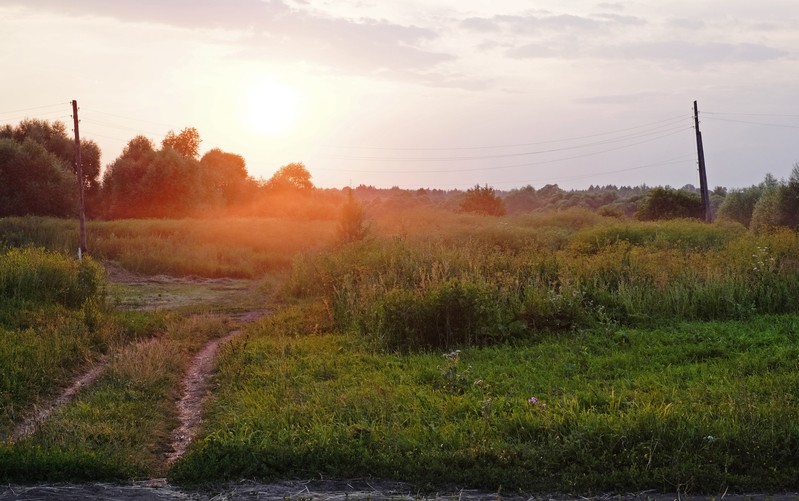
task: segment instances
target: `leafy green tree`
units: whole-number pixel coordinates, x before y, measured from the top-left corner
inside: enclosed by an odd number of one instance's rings
[[[77,194],[76,183],[64,161],[48,151],[39,143],[31,139],[20,142],[7,138],[0,138],[0,216],[36,215],[65,217],[74,215],[77,210]]]
[[[266,190],[277,191],[307,192],[315,189],[311,181],[311,174],[302,162],[288,164],[282,167],[266,182],[265,186]]]
[[[460,206],[460,210],[464,212],[471,212],[494,216],[500,216],[505,215],[506,209],[503,201],[496,193],[493,187],[486,186],[482,187],[478,183],[475,187],[468,189],[461,201]]]
[[[640,220],[656,220],[682,218],[703,218],[704,213],[701,200],[698,194],[670,188],[666,187],[659,187],[651,190],[634,216]]]
[[[792,172],[787,182],[778,182],[771,176],[767,176],[766,180],[762,183],[765,187],[764,192],[755,205],[750,228],[756,232],[761,232],[780,227],[786,227],[792,229],[799,229],[799,162],[793,166]]]
[[[241,200],[253,181],[248,176],[244,158],[239,155],[225,152],[215,147],[202,156],[200,163],[200,182],[206,191],[205,195],[207,203],[211,206],[229,206]]]
[[[176,151],[183,157],[196,160],[199,156],[199,146],[202,141],[199,133],[195,127],[187,127],[177,134],[174,131],[170,130],[162,141],[162,149],[172,149]]]
[[[141,205],[145,205],[148,198],[148,194],[142,185],[141,181],[147,173],[155,158],[156,154],[153,143],[147,138],[143,136],[136,136],[127,144],[122,153],[106,170],[103,179],[103,198],[105,208],[104,215],[109,218],[127,218],[138,217],[145,211]]]
[[[27,119],[22,121],[15,127],[8,125],[0,129],[0,138],[8,138],[20,143],[30,140],[38,144],[63,162],[63,168],[74,176],[76,175],[76,156],[74,140],[68,132],[64,123],[59,121],[53,122],[37,119]],[[81,152],[83,181],[86,198],[87,207],[90,214],[96,212],[97,200],[100,190],[101,150],[93,140],[81,139]],[[78,186],[74,186],[70,189],[76,190]]]
[[[746,188],[730,190],[726,195],[718,210],[717,214],[719,220],[735,221],[749,228],[750,226],[755,206],[765,191],[765,186],[761,184]]]

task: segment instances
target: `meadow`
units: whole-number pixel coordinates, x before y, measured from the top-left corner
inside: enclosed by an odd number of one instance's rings
[[[374,477],[410,481],[420,488],[475,487],[501,492],[561,492],[589,494],[648,490],[707,493],[789,490],[799,487],[799,345],[799,236],[789,229],[756,235],[737,224],[707,224],[686,220],[643,223],[576,210],[498,218],[423,208],[371,218],[366,239],[345,244],[336,239],[336,222],[263,219],[93,222],[89,227],[93,255],[138,273],[253,278],[253,293],[273,305],[274,314],[246,328],[245,335],[223,347],[201,437],[173,467],[164,466],[163,436],[174,423],[173,390],[183,365],[160,362],[165,353],[191,353],[202,341],[225,332],[224,310],[180,309],[168,312],[121,312],[88,297],[63,305],[50,298],[53,314],[86,325],[92,317],[107,341],[66,333],[58,339],[78,339],[80,360],[107,353],[114,369],[25,441],[0,447],[5,478],[85,478],[138,478],[166,474],[176,483],[195,484],[241,479]],[[58,260],[74,246],[71,223],[48,219],[25,218],[0,220],[7,256],[17,252],[40,252]],[[6,311],[3,346],[19,346],[31,315]],[[36,390],[3,389],[3,396],[23,408],[56,386],[54,375]],[[34,345],[2,365],[30,360],[35,368],[45,347]],[[19,414],[3,411],[7,431]],[[135,426],[123,426],[129,415],[140,416]],[[28,244],[55,251],[16,250]]]

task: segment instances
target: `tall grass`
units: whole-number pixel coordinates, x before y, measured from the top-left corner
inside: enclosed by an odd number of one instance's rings
[[[335,240],[336,221],[302,221],[272,218],[227,218],[220,219],[144,220],[93,221],[88,224],[88,246],[90,254],[96,258],[115,261],[128,270],[144,274],[165,274],[185,276],[258,278],[269,272],[281,271],[289,268],[293,257],[300,252],[319,247]],[[74,254],[77,248],[77,227],[73,222],[46,218],[21,217],[17,218],[0,218],[0,246],[39,246],[66,254]]]
[[[445,234],[437,236],[376,238],[331,252],[304,257],[297,262],[283,292],[290,297],[319,297],[327,304],[340,329],[352,329],[390,349],[441,348],[465,344],[485,344],[534,335],[542,329],[569,330],[606,325],[652,326],[666,321],[746,318],[753,314],[795,312],[799,305],[799,237],[790,230],[756,237],[736,225],[709,226],[688,221],[661,223],[606,223],[574,229],[565,241],[555,238],[546,243],[524,228],[488,228],[469,234]]]
[[[63,383],[80,367],[86,364],[98,353],[103,351],[117,334],[103,319],[103,295],[104,273],[101,267],[88,258],[81,263],[60,254],[33,248],[12,248],[0,252],[0,369],[0,434],[5,435],[13,423],[30,410],[31,405],[51,393],[56,386]]]

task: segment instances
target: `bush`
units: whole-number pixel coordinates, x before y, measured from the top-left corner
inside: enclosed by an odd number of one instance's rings
[[[59,254],[35,248],[13,248],[0,255],[0,297],[8,304],[58,304],[71,308],[80,308],[89,298],[96,298],[100,292],[104,281],[104,269],[87,256],[81,263]]]
[[[501,216],[506,214],[504,202],[496,194],[494,188],[487,186],[482,187],[477,184],[474,188],[468,189],[463,199],[460,204],[460,210],[464,212],[472,212],[494,216]]]
[[[653,189],[645,199],[642,205],[635,214],[636,219],[647,221],[667,219],[686,218],[693,218],[702,219],[704,213],[700,197],[698,195],[681,190],[677,190],[669,188],[662,188],[658,187]]]
[[[407,352],[420,349],[445,348],[460,345],[485,344],[492,312],[489,302],[488,291],[476,284],[451,281],[423,291],[413,291],[405,289],[392,290],[376,301],[371,318],[363,328],[367,336],[378,339],[385,348]]]

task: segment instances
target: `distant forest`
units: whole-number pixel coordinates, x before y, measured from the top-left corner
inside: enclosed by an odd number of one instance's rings
[[[302,162],[292,163],[279,168],[269,180],[255,179],[248,174],[243,156],[215,148],[199,156],[200,133],[190,126],[177,133],[170,131],[159,146],[143,135],[132,138],[119,156],[101,173],[99,146],[91,140],[81,140],[83,180],[87,215],[94,219],[262,216],[325,219],[336,219],[351,197],[369,214],[431,208],[499,216],[573,209],[591,210],[608,217],[648,220],[679,218],[701,218],[703,213],[698,189],[689,184],[680,188],[637,186],[591,186],[583,190],[563,190],[557,184],[500,191],[486,185],[463,190],[379,188],[361,185],[354,188],[323,189],[313,186],[311,173]],[[74,144],[63,123],[28,118],[16,126],[6,125],[0,128],[0,216],[22,216],[27,215],[74,217],[78,210]],[[779,180],[769,174],[760,184],[740,189],[715,188],[711,194],[712,212],[716,220],[733,221],[758,231],[781,227],[799,228],[799,167],[797,163],[788,180]]]

